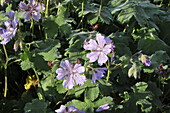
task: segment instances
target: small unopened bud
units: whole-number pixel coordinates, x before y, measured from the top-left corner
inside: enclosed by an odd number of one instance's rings
[[[13,47],[14,51],[17,51],[18,50],[19,42],[20,41],[16,40]]]
[[[144,64],[147,66],[149,66],[153,63],[149,60],[148,56],[142,54],[139,60]]]
[[[23,41],[21,39],[19,43],[20,50],[24,49],[23,48]]]

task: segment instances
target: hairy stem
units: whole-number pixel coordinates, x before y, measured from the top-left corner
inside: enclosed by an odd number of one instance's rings
[[[7,72],[8,60],[8,56],[5,45],[3,45],[3,49],[5,54],[6,60],[5,64],[4,64],[5,78],[5,83],[4,96],[5,98],[7,95]]]

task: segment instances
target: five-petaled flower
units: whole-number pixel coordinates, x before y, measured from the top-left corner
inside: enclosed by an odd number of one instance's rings
[[[7,29],[5,29],[1,27],[0,28],[0,34],[2,42],[1,40],[0,44],[6,45],[4,44],[7,44],[11,39],[11,37],[14,37],[17,31],[17,29],[18,23],[19,23],[17,18],[15,16],[14,18],[15,12],[13,11],[11,11],[5,14],[9,17],[9,20],[5,21],[4,24],[6,28]]]
[[[36,0],[29,0],[28,3],[28,4],[27,6],[24,2],[20,2],[19,7],[20,10],[25,11],[26,11],[24,14],[24,18],[28,21],[29,21],[31,16],[32,16],[32,17],[35,21],[39,21],[40,17],[41,19],[41,14],[38,12],[43,12],[41,11],[45,10],[44,4],[42,3],[38,3],[37,5]]]
[[[63,86],[69,88],[67,89],[72,89],[75,84],[82,86],[86,80],[86,77],[85,76],[80,74],[81,72],[82,74],[85,70],[83,66],[80,66],[82,65],[77,63],[75,64],[68,63],[70,62],[67,60],[63,61],[60,63],[60,65],[62,68],[57,69],[56,72],[58,74],[56,78],[59,80],[66,78],[65,79],[63,83]]]
[[[61,105],[59,109],[55,110],[56,113],[86,113],[83,111],[81,111],[74,107],[76,106],[72,105],[67,107],[63,105]]]
[[[108,110],[110,108],[108,104],[104,104],[104,105],[99,106],[99,108],[97,108],[96,112],[99,112],[104,110]]]
[[[106,63],[108,59],[108,55],[107,57],[108,54],[113,52],[113,50],[115,47],[108,38],[106,38],[100,34],[96,34],[96,39],[97,40],[91,39],[87,42],[86,40],[83,46],[85,48],[83,49],[90,50],[91,50],[91,53],[89,53],[85,56],[91,60],[88,62],[96,62],[94,61],[98,60],[98,63],[100,66],[104,64],[102,63]]]
[[[100,80],[103,76],[103,75],[107,69],[108,68],[94,68],[94,69],[92,77],[92,82],[95,83],[97,81],[95,80]]]

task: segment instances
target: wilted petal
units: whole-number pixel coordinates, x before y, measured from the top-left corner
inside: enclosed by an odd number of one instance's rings
[[[41,14],[39,12],[33,11],[32,13],[32,17],[35,21],[39,21],[40,17],[41,19]]]
[[[84,43],[83,48],[87,50],[96,50],[98,46],[95,40],[91,39],[89,41]]]
[[[106,104],[99,106],[99,108],[95,111],[97,112],[104,111],[102,110],[107,110],[111,107],[108,106],[108,104]]]
[[[35,8],[36,11],[40,12],[44,10],[45,10],[45,8],[43,3],[38,3],[36,7]]]
[[[89,53],[85,56],[91,60],[88,62],[95,62],[97,60],[100,53],[98,52],[93,52]]]
[[[24,16],[25,20],[29,21],[30,20],[31,12],[28,11],[24,13]]]
[[[80,65],[82,64],[75,64],[73,71],[74,72],[83,73],[85,70],[83,66]]]
[[[69,76],[64,80],[63,85],[64,87],[68,87],[68,89],[72,89],[74,85],[74,80],[72,76]]]
[[[96,39],[100,47],[103,47],[106,43],[105,39],[103,38],[105,37],[100,34],[97,34],[96,37]]]
[[[76,74],[74,78],[76,82],[77,85],[82,86],[86,80],[86,77],[82,75],[78,74]]]
[[[60,113],[65,113],[66,111],[66,106],[62,105],[61,105],[59,109],[55,110],[55,112]]]
[[[103,76],[103,75],[107,69],[108,68],[95,68],[92,76],[92,82],[95,83],[97,81],[95,80],[100,80]]]
[[[98,63],[100,66],[104,64],[102,63],[106,63],[108,59],[108,58],[104,53],[100,53],[98,61]]]
[[[20,2],[19,5],[19,9],[25,11],[26,11],[30,8],[23,2]]]

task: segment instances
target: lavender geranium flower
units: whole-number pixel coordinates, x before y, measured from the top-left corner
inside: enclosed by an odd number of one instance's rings
[[[139,60],[144,64],[147,66],[149,66],[153,63],[149,60],[148,56],[142,54]]]
[[[95,83],[97,81],[95,80],[100,80],[103,76],[103,75],[107,69],[108,68],[95,68],[93,72],[92,78],[92,82]]]
[[[9,12],[5,14],[9,17],[9,20],[5,21],[4,24],[6,28],[7,29],[1,28],[0,29],[0,34],[2,42],[0,42],[0,44],[4,44],[4,45],[8,43],[11,39],[11,37],[14,37],[17,31],[17,29],[18,23],[19,23],[17,18],[15,17],[14,16],[15,12],[13,11]]]
[[[60,113],[86,113],[84,111],[80,111],[76,108],[75,107],[74,105],[73,105],[67,107],[63,105],[62,106],[61,104],[60,109],[55,110],[55,112]]]
[[[114,47],[112,43],[110,42],[100,34],[97,34],[96,36],[96,40],[92,39],[91,39],[87,42],[85,42],[83,47],[85,48],[83,49],[90,50],[91,50],[91,53],[89,53],[85,56],[91,60],[88,62],[96,62],[94,61],[98,60],[98,63],[100,66],[104,64],[102,63],[106,63],[108,59],[107,55],[112,52],[112,51]]]
[[[26,11],[24,14],[24,18],[28,21],[29,21],[31,17],[32,15],[32,17],[35,21],[39,21],[40,17],[41,19],[41,14],[38,12],[43,12],[41,11],[45,10],[44,4],[42,3],[38,3],[37,5],[36,0],[29,0],[28,3],[28,4],[27,6],[24,2],[20,2],[19,7],[20,10],[25,11]]]
[[[99,108],[97,108],[96,112],[99,112],[104,110],[108,110],[110,108],[108,104],[104,104],[104,105],[99,106]]]
[[[83,73],[85,70],[83,66],[80,66],[82,65],[77,63],[75,64],[68,63],[70,62],[67,60],[64,61],[63,60],[60,64],[60,65],[62,68],[57,69],[56,72],[58,74],[57,79],[60,80],[65,78],[64,83],[63,81],[63,86],[66,87],[68,87],[68,89],[72,89],[75,84],[82,86],[86,80],[86,79],[87,78],[79,73]]]

